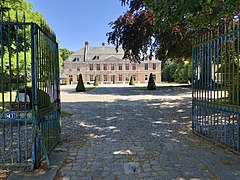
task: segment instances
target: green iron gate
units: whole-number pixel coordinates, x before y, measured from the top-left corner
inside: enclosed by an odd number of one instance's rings
[[[59,79],[58,46],[55,35],[45,26],[39,26],[33,23],[19,22],[3,22],[0,22],[0,166],[21,166],[33,168],[38,167],[41,161],[45,158],[47,163],[49,163],[48,154],[60,138],[60,96]]]
[[[239,109],[240,101],[240,74],[239,70],[240,66],[240,32],[238,19],[236,19],[231,22],[220,24],[218,28],[213,31],[204,34],[196,38],[196,42],[192,52],[193,76],[193,83],[192,87],[193,91],[192,112],[192,125],[193,131],[212,139],[216,140],[232,149],[236,151],[240,151],[239,142],[240,144],[240,113]]]

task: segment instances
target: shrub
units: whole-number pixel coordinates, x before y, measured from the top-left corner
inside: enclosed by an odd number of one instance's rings
[[[135,85],[133,76],[131,76],[130,80],[129,85]]]
[[[50,106],[51,102],[50,101],[50,95],[46,92],[44,90],[38,89],[37,88],[38,104],[39,109],[44,108]],[[32,108],[32,87],[26,87],[26,93],[29,97],[30,101],[30,108]],[[20,88],[22,89],[19,89],[19,93],[25,93],[25,89],[24,88]]]
[[[94,84],[92,85],[97,86],[99,85],[99,76],[95,76]]]
[[[156,86],[154,81],[152,73],[151,73],[149,77],[149,79],[147,89],[150,90],[156,90]]]
[[[68,78],[63,78],[61,79],[60,80],[60,84],[63,85],[67,85],[68,81]]]
[[[162,63],[162,81],[169,82],[174,82],[175,80],[174,76],[177,68],[177,63],[173,60],[168,59],[163,65]]]
[[[229,87],[228,96],[228,101],[233,104],[236,105],[240,105],[236,103],[240,102],[240,78],[238,78],[238,76],[240,77],[240,73],[234,77],[233,80],[233,85],[232,85],[230,89]]]
[[[85,91],[85,87],[83,81],[82,76],[83,75],[79,74],[79,77],[76,89],[76,92],[84,92]]]
[[[175,72],[174,77],[175,82],[189,82],[187,81],[191,82],[192,78],[192,72],[191,74],[192,68],[191,63],[187,61],[182,61],[184,62],[180,62],[177,66],[177,68]]]
[[[187,61],[188,60],[178,62],[178,61],[170,59],[169,59],[163,64],[162,65],[162,81],[171,82],[191,82],[192,78],[192,67],[191,62]]]

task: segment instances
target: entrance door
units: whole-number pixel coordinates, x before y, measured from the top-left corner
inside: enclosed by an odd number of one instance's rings
[[[111,75],[111,83],[114,84],[115,84],[115,75]]]

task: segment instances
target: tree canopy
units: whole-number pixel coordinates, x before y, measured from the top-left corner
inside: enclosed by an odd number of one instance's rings
[[[125,57],[139,62],[139,53],[147,53],[150,49],[150,56],[152,52],[156,52],[157,58],[164,61],[168,58],[182,59],[183,57],[187,58],[191,58],[191,48],[193,43],[193,39],[197,34],[205,32],[210,29],[220,26],[222,21],[226,22],[231,19],[238,17],[240,9],[240,0],[221,0],[223,1],[215,0],[183,0],[179,1],[165,0],[120,0],[122,5],[129,6],[129,10],[117,19],[109,24],[112,28],[112,32],[107,33],[108,39],[108,43],[114,44],[118,49],[121,45],[125,52]]]

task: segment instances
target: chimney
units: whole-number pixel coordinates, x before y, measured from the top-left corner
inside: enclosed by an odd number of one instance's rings
[[[84,53],[84,62],[86,62],[87,57],[88,45],[89,45],[88,41],[85,42]]]
[[[105,43],[103,41],[102,46],[105,46]]]

